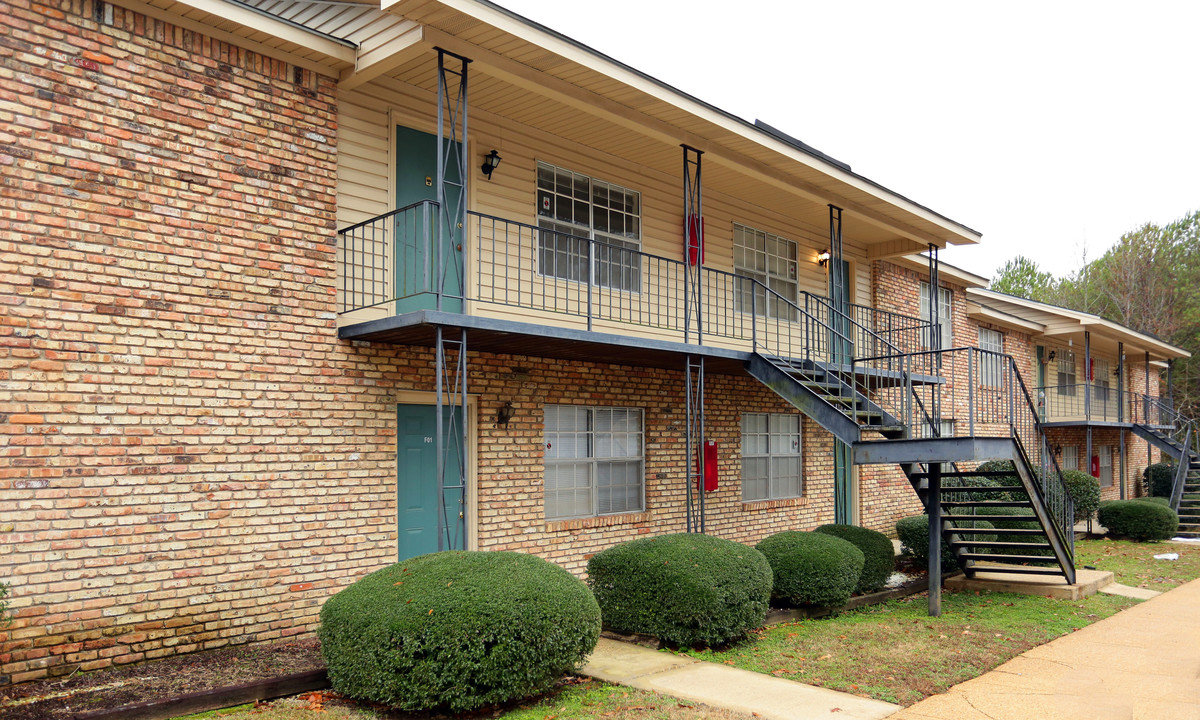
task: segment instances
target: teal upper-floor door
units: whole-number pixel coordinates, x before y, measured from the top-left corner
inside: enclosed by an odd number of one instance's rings
[[[440,284],[443,294],[441,309],[452,312],[462,312],[464,279],[463,233],[457,222],[446,223],[440,211],[431,205],[423,205],[397,215],[393,224],[395,247],[397,290],[397,313],[437,308],[436,292]],[[402,126],[396,126],[396,208],[400,209],[425,201],[436,201],[437,165],[437,136]],[[461,180],[456,168],[448,164],[447,181],[457,183]],[[439,276],[444,276],[444,283],[439,282]]]
[[[461,490],[454,488],[445,490],[445,508],[439,507],[438,496],[441,486],[437,474],[436,427],[436,407],[432,405],[399,405],[397,409],[397,526],[398,560],[439,551],[439,512],[444,512],[441,526],[444,539],[441,549],[462,550],[464,516]],[[456,483],[461,467],[456,453],[448,453],[446,475],[448,484]],[[462,412],[458,410],[454,427],[461,428]]]

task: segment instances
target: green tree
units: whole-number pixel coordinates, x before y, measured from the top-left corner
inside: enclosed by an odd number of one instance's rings
[[[988,287],[995,291],[1030,299],[1046,302],[1053,301],[1057,282],[1051,273],[1042,271],[1035,261],[1019,254],[1002,265]]]

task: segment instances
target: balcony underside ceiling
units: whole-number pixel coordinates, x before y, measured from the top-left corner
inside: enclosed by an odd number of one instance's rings
[[[179,17],[197,29],[208,27],[224,37],[240,37],[243,44],[321,71],[361,90],[373,82],[403,82],[433,96],[436,85],[434,46],[471,57],[470,108],[561,137],[618,158],[636,158],[640,165],[678,180],[681,165],[680,142],[705,151],[704,182],[706,191],[753,198],[763,208],[787,214],[812,233],[827,233],[827,202],[846,210],[846,239],[869,258],[894,256],[922,250],[927,246],[978,242],[979,234],[850,171],[848,167],[811,150],[779,139],[636,71],[486,2],[403,0],[386,6],[349,0],[122,0],[123,5],[161,17]],[[783,119],[783,128],[802,126],[802,119]]]

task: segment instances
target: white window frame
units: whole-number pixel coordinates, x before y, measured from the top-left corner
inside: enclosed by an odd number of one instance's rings
[[[941,334],[941,350],[953,348],[953,306],[952,291],[948,288],[939,286],[938,291],[939,304],[938,309],[938,318]],[[922,281],[920,285],[919,315],[921,320],[931,322],[930,289],[930,283]],[[922,340],[922,347],[927,349],[932,347],[932,338],[925,336]]]
[[[642,281],[641,236],[641,192],[545,162],[538,161],[535,179],[536,215],[539,232],[536,243],[537,271],[540,276],[575,282],[587,282],[589,276],[596,286],[612,291],[640,293]],[[571,180],[571,195],[563,194],[557,181],[567,177]],[[631,206],[619,208],[613,203],[616,196],[621,196]],[[592,240],[591,268],[585,269],[589,255],[585,240]],[[614,230],[613,218],[620,218],[621,230]],[[547,188],[545,181],[547,173],[556,180]],[[568,214],[564,205],[571,207]]]
[[[1112,448],[1108,445],[1097,445],[1096,450],[1099,460],[1099,468],[1100,472],[1099,483],[1101,487],[1111,487],[1114,481]]]
[[[638,408],[567,405],[545,405],[544,410],[544,436],[543,514],[547,520],[562,520],[641,512],[645,510],[644,411]],[[601,513],[603,489],[600,480],[606,467],[612,472],[617,466],[626,466],[625,472],[637,478],[637,504]],[[551,512],[552,494],[573,492],[578,496],[584,490],[588,490],[588,506],[584,512]],[[636,430],[599,430],[597,418],[605,413],[621,414],[628,418],[636,417]],[[584,485],[561,487],[559,471],[571,467],[583,471]],[[611,449],[616,449],[618,435],[627,446],[624,454],[598,454],[606,444]],[[561,421],[568,415],[585,418],[585,427],[565,427]],[[569,441],[575,451],[568,455],[559,455],[564,451],[555,445]],[[632,487],[633,483],[620,483],[608,487]],[[636,443],[636,453],[631,453],[630,443]]]
[[[979,349],[998,354],[982,353],[979,371],[979,385],[987,387],[1002,387],[1004,377],[1002,359],[1001,355],[1004,351],[1004,337],[1002,332],[987,328],[979,327]]]
[[[742,413],[741,473],[742,497],[743,502],[755,502],[803,497],[805,483],[803,461],[803,422],[799,414]],[[785,464],[795,463],[794,492],[784,489],[783,482],[794,479],[781,474],[780,468]],[[760,465],[766,470],[764,477],[748,477],[750,465]],[[766,490],[761,494],[750,490],[752,484],[761,484]],[[759,420],[766,420],[757,427],[766,431],[751,431],[750,424]],[[795,424],[794,434],[786,425]],[[765,445],[765,452],[756,449]]]
[[[1078,450],[1078,446],[1065,446],[1061,448],[1062,461],[1061,466],[1061,470],[1078,470],[1079,466],[1078,459],[1079,455]]]
[[[1062,348],[1056,351],[1056,386],[1059,396],[1076,397],[1077,375],[1077,368],[1074,350]]]
[[[798,304],[799,292],[799,247],[797,243],[772,233],[734,222],[733,227],[733,266],[735,275],[754,280],[793,304]],[[740,283],[735,296],[735,307],[738,312],[750,314],[753,309],[760,316],[796,320],[797,312],[771,295],[768,302],[768,293],[752,283]],[[761,247],[746,245],[749,238],[761,243]]]

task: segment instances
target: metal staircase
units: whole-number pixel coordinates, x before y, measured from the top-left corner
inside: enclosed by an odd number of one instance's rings
[[[968,576],[980,571],[1060,576],[1074,583],[1073,540],[1073,504],[1064,487],[1033,402],[1010,357],[974,348],[905,352],[857,320],[826,307],[790,307],[790,325],[799,332],[785,333],[780,327],[755,334],[755,352],[746,364],[746,371],[851,447],[857,464],[897,464],[902,468],[930,515],[941,523],[941,534]],[[967,418],[959,418],[954,436],[940,436],[941,407],[967,411]],[[854,338],[870,337],[873,348],[885,354],[870,358],[853,358]],[[977,471],[974,465],[983,460],[1009,460],[1013,470]],[[1025,515],[993,517],[979,512],[1002,507],[1028,511]],[[939,502],[934,504],[928,485],[933,474],[940,478]],[[1002,487],[982,484],[977,478],[1007,478]],[[977,528],[979,520],[995,520],[1000,529]],[[785,307],[789,301],[776,296],[776,307]]]

